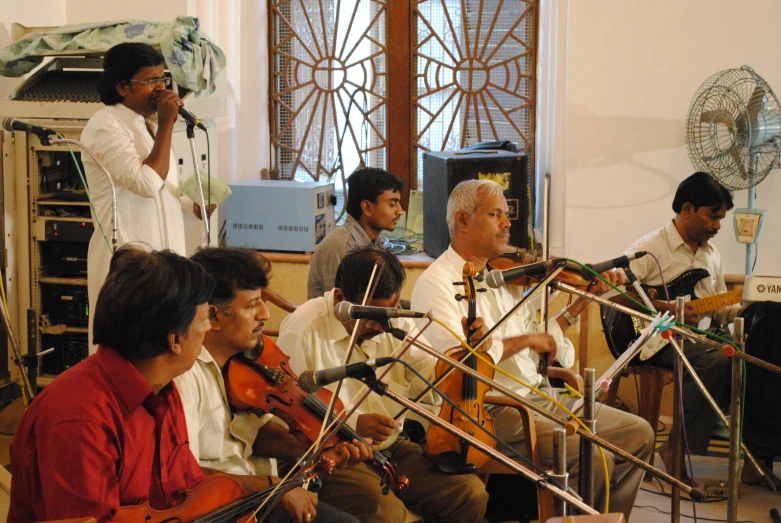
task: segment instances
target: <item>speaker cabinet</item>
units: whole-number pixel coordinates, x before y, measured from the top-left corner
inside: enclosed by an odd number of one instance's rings
[[[452,190],[462,181],[474,179],[489,179],[498,182],[504,189],[510,212],[510,244],[517,247],[529,248],[529,187],[527,173],[528,156],[501,150],[493,151],[455,151],[429,152],[423,154],[424,240],[424,249],[426,253],[435,258],[442,254],[448,247],[450,240],[446,219],[447,200]]]

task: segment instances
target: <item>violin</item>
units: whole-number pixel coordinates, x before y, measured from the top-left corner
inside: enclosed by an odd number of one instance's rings
[[[275,492],[279,493],[284,492],[289,488],[299,487],[319,473],[328,473],[333,467],[333,462],[329,460],[320,460],[317,464],[307,469],[295,479],[286,481],[282,486],[274,485],[249,496],[241,485],[232,478],[222,474],[208,476],[199,482],[196,486],[181,493],[177,505],[169,509],[160,510],[154,509],[146,502],[142,504],[122,506],[113,518],[116,523],[133,523],[140,522],[155,523],[184,522],[202,523],[238,521],[249,523],[255,521],[253,514],[260,505]]]
[[[487,263],[488,270],[505,270],[530,264],[539,261],[531,255],[521,250],[504,253],[491,259]],[[557,275],[556,279],[571,286],[578,288],[582,290],[587,290],[591,282],[585,279],[579,272],[568,269],[564,269]],[[506,282],[508,285],[524,287],[529,287],[538,283],[538,279],[532,276],[525,276]]]
[[[486,463],[491,458],[465,441],[435,425],[431,424],[427,432],[424,450],[430,455],[436,456],[437,464],[442,471],[448,473],[465,473],[474,472],[476,468]],[[493,418],[484,411],[484,397],[491,387],[473,377],[457,370],[452,370],[449,376],[440,383],[440,390],[480,425],[495,435]],[[495,448],[496,443],[494,438],[475,427],[473,422],[466,419],[447,402],[443,402],[439,417],[474,437],[491,448]],[[466,300],[468,304],[467,333],[471,333],[471,326],[476,318],[476,295],[475,280],[480,278],[474,265],[466,262],[462,271],[462,282],[455,283],[464,285],[464,294],[455,296],[457,300]],[[493,367],[461,347],[456,347],[445,352],[451,357],[460,361],[468,354],[463,364],[492,379],[494,375]],[[435,369],[437,379],[451,369],[445,361],[439,361]],[[488,354],[483,355],[490,358]]]
[[[314,393],[307,393],[298,385],[298,377],[289,366],[289,357],[270,339],[263,334],[261,355],[254,360],[240,353],[230,358],[223,369],[226,390],[230,403],[238,409],[251,411],[260,417],[270,412],[285,421],[291,433],[304,445],[309,446],[319,437],[321,428],[332,394],[330,390],[323,388]],[[391,461],[372,447],[372,464],[381,471],[383,494],[390,488],[397,492],[409,486],[409,481],[406,476],[397,474]],[[332,435],[325,443],[324,448],[331,448],[342,440],[358,440],[368,444],[354,429],[345,424],[337,434]],[[344,404],[337,398],[335,410],[344,412]]]

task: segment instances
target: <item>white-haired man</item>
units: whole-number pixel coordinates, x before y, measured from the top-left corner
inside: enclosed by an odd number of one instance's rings
[[[488,260],[507,251],[510,224],[508,205],[500,185],[488,180],[470,180],[461,183],[454,189],[448,200],[447,219],[451,240],[450,246],[418,279],[412,295],[412,309],[425,311],[432,310],[435,316],[459,331],[467,310],[465,302],[453,299],[456,292],[452,282],[460,281],[463,264],[471,261],[480,272],[484,270]],[[580,297],[549,322],[548,332],[543,332],[532,306],[524,306],[508,321],[492,334],[492,342],[482,348],[500,367],[526,384],[544,389],[552,398],[558,395],[536,369],[541,355],[546,354],[566,368],[574,365],[575,355],[572,343],[563,336],[563,331],[578,322],[577,317],[589,303]],[[654,434],[648,423],[638,417],[600,404],[598,411],[597,430],[600,436],[648,463],[653,451]],[[629,517],[643,474],[642,470],[605,451],[610,478],[610,512],[622,512]],[[487,289],[477,293],[477,314],[489,329],[522,298],[521,288],[507,287],[492,289],[479,282],[478,287]],[[525,435],[517,409],[509,407],[493,407],[489,413],[494,417],[497,436],[520,452],[526,453]],[[536,419],[538,444],[544,465],[552,465],[553,429],[559,425],[545,418]],[[437,349],[443,351],[457,344],[447,330],[438,325],[433,325],[426,332],[427,338]],[[497,381],[517,393],[553,409],[549,402],[518,383],[502,375],[497,375]],[[594,452],[596,507],[602,510],[605,488],[599,452]],[[579,455],[579,437],[573,436],[567,439],[568,470],[575,481]],[[609,271],[605,276],[615,283],[622,283],[626,276],[621,272]],[[600,293],[607,291],[607,285],[595,279],[590,292]]]

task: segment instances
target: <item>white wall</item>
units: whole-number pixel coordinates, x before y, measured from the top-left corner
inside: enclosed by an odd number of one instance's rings
[[[266,2],[262,0],[137,0],[130,2],[95,0],[28,0],[24,2],[3,1],[3,7],[0,11],[0,49],[11,43],[10,31],[11,23],[16,22],[29,26],[55,26],[78,23],[132,19],[159,21],[173,21],[177,15],[195,16],[199,18],[202,30],[225,52],[227,65],[223,73],[227,79],[227,91],[219,94],[227,99],[227,116],[219,118],[217,127],[218,161],[215,174],[225,182],[260,178],[261,169],[270,167],[269,127],[267,111],[268,71],[266,24]],[[0,77],[0,98],[5,97],[21,80]]]
[[[568,257],[592,262],[616,256],[638,237],[665,224],[673,215],[670,206],[678,182],[694,171],[685,149],[684,124],[692,95],[712,73],[748,64],[781,96],[781,3],[776,0],[755,0],[738,4],[730,0],[656,0],[652,2],[633,0],[576,0],[569,4],[567,127],[566,143],[565,252]],[[781,209],[772,204],[781,194],[781,172],[773,171],[758,187],[757,206],[769,211],[760,245],[756,273],[781,275],[780,256]],[[746,248],[734,240],[731,212],[714,242],[723,255],[727,272],[743,273]],[[746,206],[746,191],[735,192],[735,207]]]

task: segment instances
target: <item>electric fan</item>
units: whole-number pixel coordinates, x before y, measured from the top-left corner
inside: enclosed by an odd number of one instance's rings
[[[748,208],[734,210],[736,234],[739,242],[746,243],[746,275],[751,275],[756,242],[760,233],[764,210],[755,209],[756,185],[763,180],[772,169],[778,167],[778,161],[781,150],[781,111],[777,97],[767,83],[747,65],[737,69],[728,69],[710,76],[700,87],[693,97],[687,118],[686,139],[688,154],[695,169],[709,173],[727,188],[734,190],[748,189]]]

